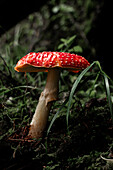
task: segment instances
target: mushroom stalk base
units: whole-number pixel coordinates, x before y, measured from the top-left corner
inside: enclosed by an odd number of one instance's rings
[[[41,94],[40,99],[39,97],[39,102],[36,108],[35,113],[30,124],[30,128],[29,135],[30,136],[33,138],[39,139],[38,138],[42,137],[42,135],[47,123],[48,117],[52,104],[52,102],[57,100],[58,96],[59,84],[59,78],[60,70],[57,68],[53,68],[55,69],[50,69],[48,72],[47,80],[45,88]]]

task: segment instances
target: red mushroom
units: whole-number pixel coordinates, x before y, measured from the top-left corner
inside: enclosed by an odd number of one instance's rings
[[[90,65],[89,63],[84,57],[73,54],[62,52],[38,52],[40,53],[31,52],[19,60],[15,68],[16,71],[21,72],[48,72],[47,80],[46,85],[43,91],[40,96],[38,105],[37,105],[35,113],[30,124],[30,128],[29,135],[30,136],[37,139],[40,137],[42,137],[42,134],[46,126],[46,125],[48,118],[49,113],[51,108],[52,102],[57,100],[58,96],[59,84],[59,77],[61,68],[66,70],[71,71],[76,73],[84,69]]]

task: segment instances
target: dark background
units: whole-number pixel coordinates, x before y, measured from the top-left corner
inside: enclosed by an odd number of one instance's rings
[[[99,60],[101,62],[102,66],[107,74],[112,77],[113,77],[112,61],[112,30],[112,18],[110,6],[112,6],[112,4],[106,0],[102,0],[104,1],[98,2],[99,9],[100,7],[99,12],[95,12],[95,18],[92,23],[92,27],[88,33],[86,34],[88,40],[91,47],[95,48],[95,55],[93,56],[92,57],[91,61],[95,60]],[[38,1],[34,0],[30,1],[24,0],[25,1],[20,0],[14,1],[16,0],[1,0],[0,3],[0,35],[5,34],[5,32],[9,30],[10,28],[14,26],[19,22],[24,19],[30,14],[32,13],[40,10],[45,3],[46,5],[47,1],[46,0]],[[89,12],[89,16],[91,12],[92,12],[90,8]],[[57,1],[58,4],[61,1]],[[48,5],[48,7],[52,7],[50,6]],[[87,20],[87,18],[84,19]],[[51,15],[52,17],[52,12]]]

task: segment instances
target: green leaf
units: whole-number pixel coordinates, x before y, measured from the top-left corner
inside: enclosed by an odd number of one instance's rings
[[[65,44],[60,44],[58,47],[58,49],[62,49],[64,45]]]
[[[67,40],[67,44],[69,44],[73,42],[73,41],[76,37],[76,35],[75,35],[71,37]]]
[[[78,45],[73,47],[74,51],[74,52],[78,52],[82,53],[83,51],[83,49]]]
[[[67,41],[67,39],[61,38],[61,40],[60,38],[61,42],[66,43]]]

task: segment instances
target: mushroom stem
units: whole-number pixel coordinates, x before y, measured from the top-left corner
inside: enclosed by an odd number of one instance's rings
[[[51,68],[53,69],[49,69],[48,72],[47,80],[45,88],[41,94],[41,96],[40,96],[38,104],[35,111],[34,115],[30,124],[30,129],[29,134],[32,138],[36,138],[37,139],[41,137],[42,137],[42,135],[47,123],[48,117],[52,104],[52,102],[57,100],[58,96],[59,85],[59,81],[60,69],[58,68]]]

